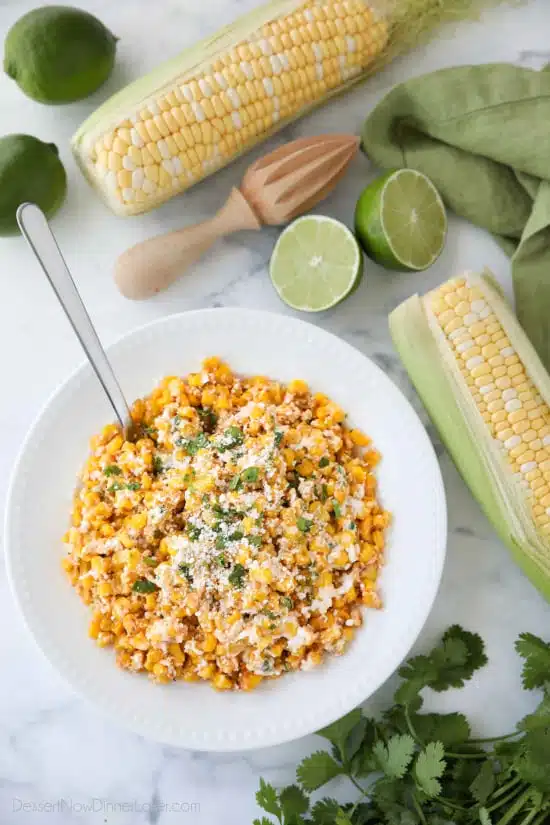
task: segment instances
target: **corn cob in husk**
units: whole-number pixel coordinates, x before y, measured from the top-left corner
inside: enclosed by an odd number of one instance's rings
[[[417,43],[444,19],[458,20],[483,5],[493,5],[499,0],[396,0],[390,5],[382,0],[274,0],[248,15],[122,90],[97,110],[80,128],[72,140],[73,152],[84,174],[116,214],[129,215],[145,212],[193,185],[308,111],[367,76],[404,49]]]
[[[496,531],[535,586],[550,600],[550,378],[514,315],[489,274],[469,274],[451,280],[424,296],[413,296],[390,314],[390,330],[396,348],[410,377],[457,467]]]

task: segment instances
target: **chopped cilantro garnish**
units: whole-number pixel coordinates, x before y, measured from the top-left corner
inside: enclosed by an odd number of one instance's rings
[[[290,488],[298,489],[300,478],[297,472],[293,470],[288,475],[288,484]]]
[[[249,467],[242,471],[240,477],[243,482],[249,483],[256,482],[259,476],[259,467]]]
[[[352,520],[349,524],[349,529],[351,530],[355,530],[356,528],[356,523],[353,521]]]
[[[281,604],[288,609],[291,610],[294,606],[292,598],[288,596],[285,596],[281,597]]]
[[[270,619],[275,621],[278,617],[274,612],[266,608],[260,611]]]
[[[188,524],[187,529],[187,533],[191,541],[197,541],[200,537],[202,532],[201,528],[196,525],[192,524]]]
[[[109,477],[112,476],[117,476],[122,474],[122,472],[121,468],[116,465],[109,465],[105,467],[103,471],[105,475]]]
[[[188,583],[192,583],[193,579],[190,569],[190,565],[185,563],[180,563],[178,566],[178,570],[186,579]]]
[[[262,544],[263,540],[261,536],[251,536],[247,538],[249,539],[248,540],[252,545],[256,547],[260,547]]]
[[[216,444],[218,451],[223,452],[229,449],[232,449],[240,445],[244,442],[244,434],[237,426],[229,426],[224,432],[221,440]]]
[[[155,455],[153,458],[153,474],[158,475],[163,472],[164,466],[160,455]]]
[[[329,465],[330,462],[328,457],[324,456],[320,459],[319,463],[319,467],[322,468],[323,468]]]
[[[337,500],[333,500],[332,505],[334,514],[336,518],[340,518],[341,516],[341,507],[338,501]]]
[[[276,430],[274,434],[274,443],[276,447],[280,446],[282,442],[284,437],[284,433],[281,431]]]
[[[267,673],[271,672],[272,668],[272,662],[269,658],[264,658],[262,664],[262,671]]]
[[[256,526],[260,526],[263,524],[264,518],[264,514],[262,513],[256,518],[255,522]]]
[[[237,541],[241,540],[244,536],[244,534],[241,530],[237,530],[230,535],[229,538],[230,541]]]
[[[158,589],[157,585],[153,582],[147,579],[137,579],[134,583],[132,588],[133,592],[145,594],[154,592]]]
[[[225,509],[216,502],[212,507],[212,512],[220,518],[223,518],[229,520],[233,520],[243,515],[243,513],[232,507],[229,507]]]
[[[216,538],[215,545],[216,549],[220,550],[225,548],[227,543],[225,537],[222,535],[218,535]]]
[[[108,489],[109,492],[115,492],[120,490],[125,489],[133,491],[140,489],[141,486],[139,482],[131,482],[127,484],[117,481],[112,484]]]
[[[217,558],[218,563],[222,568],[227,569],[230,565],[224,554],[220,554]]]
[[[310,529],[312,525],[312,521],[300,516],[297,520],[297,525],[299,530],[303,533],[307,533]]]
[[[199,407],[197,411],[199,415],[204,431],[208,433],[212,433],[216,426],[218,419],[217,415],[211,408],[205,407]]]
[[[244,586],[244,580],[246,576],[246,571],[243,565],[237,562],[234,566],[228,578],[229,583],[233,586],[240,589]]]
[[[233,491],[238,490],[242,485],[242,480],[240,476],[241,475],[235,475],[231,480],[229,484],[229,489]]]
[[[201,432],[196,436],[190,439],[182,438],[178,439],[176,443],[186,451],[188,455],[196,455],[199,450],[205,448],[209,445],[209,441],[205,433]]]
[[[143,557],[143,559],[144,563],[151,567],[155,567],[160,563],[157,559],[152,556],[146,556],[148,557]]]
[[[319,497],[322,502],[326,501],[328,497],[328,489],[326,484],[322,484],[320,492]]]
[[[155,439],[158,433],[156,429],[153,427],[149,425],[142,425],[142,430],[144,434],[149,436],[154,439]]]

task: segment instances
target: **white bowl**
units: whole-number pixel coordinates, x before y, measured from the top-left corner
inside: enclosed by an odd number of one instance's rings
[[[112,412],[89,365],[83,365],[51,397],[27,437],[15,469],[9,493],[6,518],[6,547],[10,581],[27,625],[44,654],[70,685],[117,721],[142,735],[174,745],[207,750],[240,750],[277,744],[303,736],[327,725],[369,697],[397,668],[419,635],[433,603],[441,577],[446,545],[446,512],[444,490],[437,460],[424,428],[406,399],[377,366],[349,345],[315,326],[279,315],[236,309],[217,309],[173,315],[139,329],[118,341],[108,352],[128,400],[147,394],[163,376],[197,370],[204,356],[221,355],[237,372],[269,375],[285,382],[295,377],[304,378],[314,390],[326,393],[349,413],[349,421],[369,434],[384,457],[377,471],[382,504],[394,514],[381,586],[385,609],[366,611],[364,624],[343,656],[329,658],[315,670],[282,676],[249,693],[217,692],[204,683],[175,683],[160,687],[144,677],[118,669],[112,650],[98,648],[87,636],[89,612],[66,579],[59,563],[64,553],[61,537],[67,526],[77,472],[86,456],[89,437],[112,419]]]

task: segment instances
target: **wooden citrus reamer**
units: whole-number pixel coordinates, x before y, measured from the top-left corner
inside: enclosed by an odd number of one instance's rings
[[[169,286],[219,238],[240,230],[258,230],[263,225],[277,225],[286,223],[312,208],[329,194],[344,174],[359,145],[359,139],[352,135],[329,134],[315,137],[298,139],[282,146],[260,159],[249,167],[239,188],[233,188],[224,206],[209,220],[149,239],[130,248],[118,258],[115,268],[115,281],[122,294],[129,298],[138,300],[153,296]]]

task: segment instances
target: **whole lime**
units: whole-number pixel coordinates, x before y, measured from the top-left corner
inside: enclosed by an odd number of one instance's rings
[[[25,202],[32,202],[41,208],[47,216],[51,216],[58,210],[64,200],[66,192],[66,175],[55,145],[43,142],[32,136],[21,134],[11,134],[0,138],[0,237],[18,233],[16,212],[19,205]]]
[[[68,103],[87,97],[103,84],[110,74],[114,64],[117,38],[96,18],[83,10],[62,6],[46,6],[32,11],[20,18],[8,32],[5,43],[4,70],[8,76],[14,79],[25,94],[36,101],[48,104]]]

